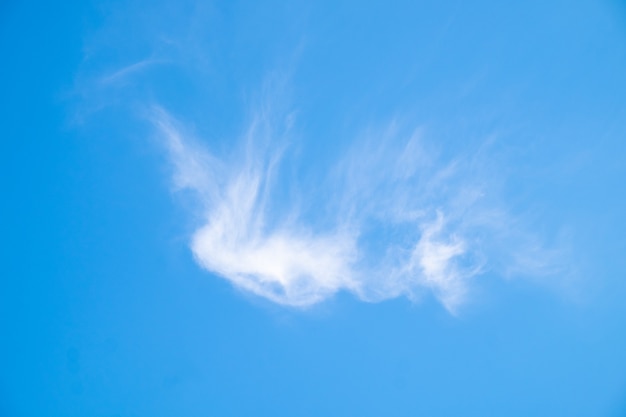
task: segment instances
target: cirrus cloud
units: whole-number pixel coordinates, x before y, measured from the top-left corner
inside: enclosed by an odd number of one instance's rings
[[[479,172],[483,160],[480,153],[444,163],[434,152],[428,151],[422,130],[415,129],[404,136],[394,122],[386,129],[356,139],[352,148],[320,182],[324,197],[306,189],[279,169],[287,155],[290,122],[280,132],[266,112],[257,112],[239,143],[241,147],[229,158],[216,156],[191,135],[174,117],[161,107],[154,106],[149,117],[166,144],[173,167],[173,178],[177,188],[191,191],[201,206],[198,226],[190,240],[190,247],[198,264],[203,268],[228,280],[238,288],[283,305],[305,307],[321,302],[340,291],[347,291],[366,301],[377,301],[402,296],[415,300],[430,292],[452,313],[469,299],[472,281],[486,272],[505,274],[513,269],[519,275],[544,275],[554,268],[556,256],[550,250],[538,248],[530,234],[515,227],[513,219],[489,195],[495,192]],[[325,228],[310,219],[301,211],[302,201],[315,210],[324,211]],[[297,190],[289,196],[280,195],[281,189]]]

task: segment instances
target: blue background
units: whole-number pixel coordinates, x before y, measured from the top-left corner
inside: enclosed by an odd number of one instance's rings
[[[520,416],[626,416],[626,190],[626,8],[622,2],[580,1],[531,1],[515,4],[492,2],[217,2],[213,4],[117,2],[8,2],[0,6],[0,161],[2,242],[0,248],[0,416],[92,416],[325,415],[392,416],[495,415]],[[497,131],[506,145],[505,160],[511,171],[505,198],[515,210],[538,213],[537,228],[547,235],[566,224],[578,277],[565,294],[524,280],[503,280],[491,273],[483,277],[484,297],[455,318],[430,297],[415,306],[404,298],[371,305],[344,293],[309,311],[286,309],[246,295],[196,266],[186,245],[191,227],[182,203],[171,196],[162,151],[148,140],[147,128],[133,120],[132,102],[149,96],[165,103],[207,136],[225,138],[240,131],[251,92],[276,68],[287,68],[307,152],[304,166],[329,163],[348,143],[339,139],[371,120],[386,120],[402,110],[402,118],[427,124],[451,154]],[[98,71],[113,70],[153,54],[156,33],[201,40],[182,47],[174,63],[150,71],[123,88],[88,89],[82,81]],[[85,59],[94,43],[96,58]]]

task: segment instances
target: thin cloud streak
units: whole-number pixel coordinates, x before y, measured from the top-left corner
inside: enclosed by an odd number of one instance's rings
[[[102,85],[106,85],[118,82],[123,80],[134,74],[138,73],[144,70],[149,67],[154,65],[168,63],[164,60],[152,59],[145,59],[126,66],[100,78],[100,82]]]
[[[376,301],[403,296],[415,301],[430,291],[452,314],[469,299],[472,280],[488,271],[516,270],[521,274],[538,272],[526,267],[528,255],[532,255],[538,264],[550,264],[548,250],[543,258],[536,247],[529,247],[523,240],[513,241],[506,231],[507,214],[484,203],[485,186],[471,179],[469,164],[459,160],[444,165],[424,148],[421,130],[414,131],[406,141],[398,141],[400,134],[394,124],[384,132],[354,142],[361,145],[339,162],[328,183],[335,200],[329,202],[335,214],[332,230],[318,230],[299,213],[293,201],[275,196],[278,187],[285,184],[278,167],[284,157],[279,138],[286,133],[278,133],[263,114],[254,119],[241,141],[243,147],[232,161],[214,156],[197,141],[165,110],[156,106],[151,112],[150,119],[165,142],[173,167],[174,184],[179,189],[193,191],[201,206],[200,224],[191,238],[190,246],[196,260],[201,267],[226,279],[239,288],[283,305],[305,308],[329,298],[340,291],[347,291],[366,301]],[[508,264],[501,266],[489,259],[490,255],[502,256],[489,248],[498,246],[498,241],[508,240]],[[324,205],[312,195],[309,202],[312,207]]]

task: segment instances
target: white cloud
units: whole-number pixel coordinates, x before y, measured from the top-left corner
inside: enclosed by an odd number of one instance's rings
[[[137,74],[153,65],[165,63],[167,61],[162,61],[154,59],[145,59],[128,65],[120,69],[118,69],[109,74],[100,77],[100,84],[106,86],[124,81],[125,80],[134,74]]]
[[[317,201],[315,195],[302,190],[299,197],[309,199],[309,207],[332,207],[331,230],[320,230],[300,214],[293,199],[275,196],[278,189],[289,185],[278,170],[284,147],[271,142],[273,134],[281,144],[287,132],[277,132],[265,112],[255,119],[240,142],[244,147],[230,159],[213,156],[163,109],[153,108],[151,119],[166,142],[173,167],[176,188],[192,190],[201,205],[200,224],[191,239],[191,249],[198,264],[205,269],[227,279],[237,287],[283,305],[305,307],[323,301],[339,291],[349,291],[365,301],[377,301],[404,295],[412,300],[429,291],[452,313],[467,300],[473,279],[491,268],[528,270],[528,258],[535,259],[533,265],[549,263],[537,246],[512,243],[503,223],[507,218],[503,211],[484,204],[485,186],[472,172],[473,161],[466,163],[461,159],[442,164],[433,152],[426,152],[420,129],[412,132],[404,142],[397,139],[402,136],[394,124],[383,132],[355,141],[358,145],[339,162],[330,179],[320,179],[320,183],[330,184],[332,201]],[[508,238],[509,260],[504,268],[489,260],[489,250]]]

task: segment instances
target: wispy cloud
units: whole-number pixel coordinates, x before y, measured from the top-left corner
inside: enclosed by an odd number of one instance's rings
[[[146,59],[127,65],[108,74],[101,76],[100,80],[100,84],[106,86],[123,81],[132,75],[137,73],[148,68],[153,65],[166,63],[167,61],[163,60],[151,59]]]
[[[491,198],[488,181],[478,172],[480,153],[444,162],[428,146],[420,128],[403,134],[395,122],[379,132],[370,132],[353,141],[353,149],[337,162],[335,169],[319,182],[325,189],[323,198],[299,188],[298,182],[281,173],[280,166],[285,160],[289,127],[279,132],[265,112],[258,112],[240,140],[240,149],[228,158],[215,156],[197,140],[171,115],[161,107],[154,107],[149,116],[165,141],[173,166],[174,182],[177,188],[191,190],[201,205],[199,225],[189,244],[199,266],[226,279],[239,288],[283,305],[306,307],[322,301],[341,291],[347,291],[366,301],[377,301],[400,296],[416,300],[429,291],[452,313],[469,298],[472,281],[486,272],[540,275],[555,259],[552,253],[522,237],[514,226],[512,217]],[[302,200],[306,200],[306,206],[325,213],[324,229],[301,213]],[[296,189],[294,196],[279,196],[281,188]]]

